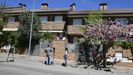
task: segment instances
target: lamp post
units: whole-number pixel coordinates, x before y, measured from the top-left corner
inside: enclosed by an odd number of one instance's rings
[[[31,49],[31,45],[32,35],[32,30],[33,22],[34,14],[34,10],[35,0],[32,0],[32,14],[31,23],[30,34],[29,43],[29,47],[28,52],[29,50],[29,57],[30,55],[31,50],[30,52]]]

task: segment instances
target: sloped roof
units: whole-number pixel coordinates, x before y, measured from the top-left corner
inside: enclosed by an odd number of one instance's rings
[[[113,10],[108,10],[100,11],[105,14],[106,13],[133,13],[133,9],[111,9]],[[80,10],[78,11],[74,11],[67,13],[70,14],[88,14],[92,12],[93,11],[98,11],[96,10]]]
[[[56,8],[54,9],[49,9],[45,10],[39,9],[34,9],[35,12],[50,12],[63,11],[67,11],[71,9],[69,8]],[[32,10],[31,10],[29,11],[34,11]]]

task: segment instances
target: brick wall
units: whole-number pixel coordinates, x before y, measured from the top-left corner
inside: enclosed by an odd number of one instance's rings
[[[120,66],[126,67],[133,68],[133,63],[118,63],[115,65]]]
[[[60,59],[64,59],[63,56],[64,56],[65,46],[65,41],[61,40],[54,40],[53,43],[53,47],[55,47],[55,58]],[[75,60],[75,54],[71,52],[69,53],[68,54],[68,60]]]
[[[53,46],[51,47],[55,47],[55,54],[54,58],[56,59],[60,59],[64,60],[63,55],[64,57],[65,45],[65,41],[63,40],[54,40],[53,42]],[[68,55],[68,60],[72,60],[75,61],[75,53],[69,52]],[[39,55],[44,57],[45,56],[45,52],[43,51],[46,49],[42,49],[41,52],[41,54]]]
[[[59,59],[63,59],[64,52],[65,48],[65,41],[61,40],[54,40],[53,43],[53,47],[55,47],[55,58]]]
[[[120,47],[115,48],[117,47],[113,48],[115,49],[111,48],[109,49],[107,55],[111,54],[109,55],[114,56],[116,52],[122,52],[124,58],[125,57],[129,59],[131,59],[129,58],[133,59],[133,57],[130,49],[124,49]]]

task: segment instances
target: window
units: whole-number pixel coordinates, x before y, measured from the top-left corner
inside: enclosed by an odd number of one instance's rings
[[[63,16],[55,16],[55,21],[63,21]]]
[[[77,26],[82,25],[82,19],[73,19],[73,25],[79,25]]]
[[[46,23],[48,21],[48,17],[46,16],[41,16],[40,19],[41,23]]]
[[[73,43],[77,43],[78,41],[78,37],[73,37]]]
[[[125,18],[117,18],[115,21],[116,24],[121,25],[127,25],[128,24],[128,20]]]
[[[79,39],[79,37],[73,36],[68,36],[68,43],[73,44],[78,43]]]
[[[57,36],[57,40],[64,40],[65,39],[63,33],[58,33]]]
[[[15,22],[15,17],[9,17],[8,22]]]

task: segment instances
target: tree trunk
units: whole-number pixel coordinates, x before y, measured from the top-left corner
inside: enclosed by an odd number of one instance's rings
[[[103,67],[107,68],[106,67],[106,57],[107,45],[105,44],[103,44]]]

